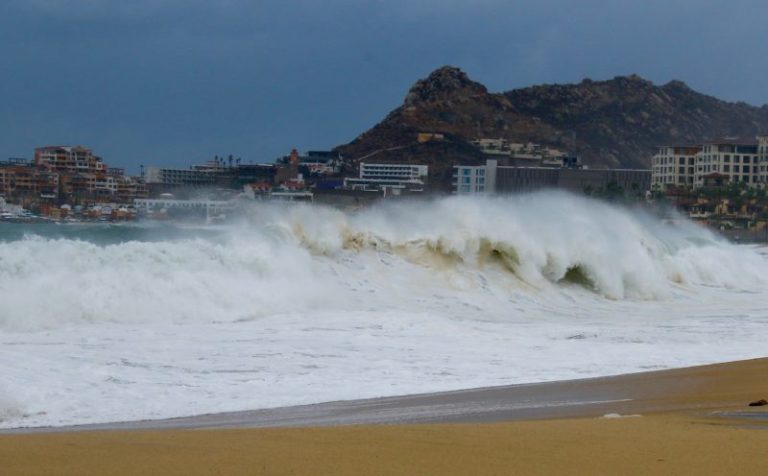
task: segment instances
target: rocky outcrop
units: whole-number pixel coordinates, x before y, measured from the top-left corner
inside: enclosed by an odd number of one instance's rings
[[[694,144],[706,139],[727,136],[753,136],[759,133],[768,133],[768,106],[756,107],[741,103],[730,103],[696,92],[679,80],[660,86],[635,75],[603,81],[585,80],[577,84],[536,86],[499,93],[490,93],[485,86],[472,80],[458,68],[445,66],[416,82],[406,95],[403,104],[392,112],[381,122],[349,143],[337,148],[353,165],[361,159],[430,163],[432,176],[439,180],[449,178],[452,165],[456,163],[481,163],[482,157],[468,142],[481,137],[502,138],[518,142],[537,142],[579,155],[584,163],[594,167],[648,168],[655,146],[663,144]],[[418,142],[418,132],[436,132],[444,135],[442,140]]]

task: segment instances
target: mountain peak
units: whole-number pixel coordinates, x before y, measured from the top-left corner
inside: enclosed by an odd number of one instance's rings
[[[426,78],[418,80],[410,90],[405,99],[405,106],[412,106],[422,103],[428,103],[442,100],[457,96],[474,96],[487,94],[487,89],[482,85],[471,80],[466,73],[459,68],[446,65],[435,70]]]
[[[627,76],[617,76],[613,78],[612,82],[617,83],[623,85],[630,85],[636,87],[643,87],[645,88],[654,87],[653,82],[642,77],[636,74],[631,74]]]
[[[470,144],[476,138],[501,138],[513,142],[530,142],[542,144],[581,157],[583,163],[593,167],[647,168],[657,145],[700,143],[705,137],[730,136],[753,136],[768,129],[768,106],[759,108],[743,104],[726,102],[697,92],[676,80],[659,87],[638,75],[620,76],[604,81],[585,80],[577,84],[555,84],[534,86],[498,93],[489,93],[484,86],[473,81],[458,67],[444,66],[416,82],[408,93],[404,105],[395,109],[380,123],[348,145],[339,147],[344,156],[355,158],[381,152],[377,157],[387,161],[430,164],[430,176],[450,185],[454,164],[478,165],[484,162],[481,153]],[[435,132],[445,135],[442,140],[418,142],[417,132]]]
[[[690,87],[684,82],[680,80],[672,80],[663,85],[663,89],[667,90],[690,91]]]

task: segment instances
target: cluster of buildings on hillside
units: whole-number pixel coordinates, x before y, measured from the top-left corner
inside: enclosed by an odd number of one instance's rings
[[[506,160],[488,159],[485,165],[477,166],[455,166],[453,181],[455,193],[461,195],[481,194],[514,193],[546,189],[560,189],[581,194],[601,194],[613,190],[624,195],[630,194],[642,199],[650,188],[651,170],[637,169],[591,169],[564,163],[556,166],[526,166],[510,165]]]
[[[723,187],[730,184],[741,184],[746,187],[763,188],[768,184],[768,135],[754,138],[727,138],[708,141],[698,145],[674,146],[659,146],[651,161],[652,169],[590,169],[582,166],[577,158],[541,145],[512,143],[499,139],[478,139],[473,142],[487,157],[485,165],[474,166],[458,165],[454,167],[453,188],[455,194],[508,193],[547,188],[557,188],[577,192],[603,191],[609,187],[638,195],[651,191],[663,192],[672,189],[696,190]]]
[[[768,136],[759,136],[754,138],[730,138],[707,141],[697,145],[677,146],[660,146],[652,158],[652,190],[665,195],[675,207],[694,219],[738,240],[768,241]]]
[[[110,168],[90,148],[79,146],[49,146],[35,149],[34,160],[9,159],[0,163],[0,212],[18,217],[22,210],[32,210],[41,215],[58,218],[68,216],[86,217],[90,210],[98,210],[97,216],[101,218],[106,214],[114,218],[118,210],[128,210],[129,214],[141,213],[163,215],[169,210],[182,214],[204,211],[215,215],[231,206],[234,200],[320,201],[333,204],[356,205],[387,196],[422,193],[428,181],[428,165],[374,163],[359,163],[356,170],[345,173],[342,157],[334,151],[310,151],[303,155],[296,150],[272,163],[244,164],[240,159],[216,157],[205,163],[184,168],[150,166],[142,169],[140,176],[127,176],[122,169]]]
[[[672,188],[686,188],[697,189],[705,187],[719,187],[729,184],[739,183],[749,187],[764,186],[768,181],[768,136],[759,136],[755,138],[731,138],[705,142],[699,145],[677,146],[660,146],[652,159],[652,188],[660,190],[666,190]]]
[[[514,143],[500,139],[478,139],[472,143],[480,149],[487,158],[484,165],[474,166],[456,165],[454,169],[452,186],[455,194],[464,195],[524,192],[548,188],[562,189],[578,193],[597,193],[610,189],[619,190],[623,193],[631,193],[640,197],[650,190],[651,174],[650,170],[640,169],[590,169],[581,165],[577,157],[537,144]]]
[[[0,194],[6,203],[12,203],[28,208],[36,208],[44,211],[62,204],[78,205],[89,204],[106,200],[121,203],[131,203],[135,199],[148,196],[142,178],[126,176],[123,169],[110,168],[87,147],[51,146],[35,149],[33,162],[23,159],[9,159],[0,163]]]
[[[509,166],[519,166],[523,167],[542,166],[559,167],[569,155],[564,152],[539,144],[529,142],[527,143],[519,143],[513,142],[503,139],[481,138],[470,142],[476,147],[485,155],[492,158],[500,158],[506,161]],[[572,157],[572,161],[576,161],[576,157]]]
[[[49,146],[35,149],[34,160],[12,159],[0,163],[0,195],[3,199],[3,212],[13,205],[51,216],[65,215],[73,210],[93,210],[114,215],[116,210],[160,215],[166,211],[218,213],[237,199],[257,200],[309,201],[341,205],[359,206],[382,198],[419,195],[429,191],[430,175],[429,165],[365,161],[356,162],[353,170],[336,151],[310,151],[302,155],[296,150],[272,163],[245,164],[231,156],[226,159],[216,156],[213,160],[186,168],[151,166],[142,169],[140,176],[127,176],[122,169],[110,168],[90,148],[79,146]],[[564,188],[576,191],[603,188],[614,182],[629,190],[651,188],[643,171],[592,170],[582,167],[577,159],[560,151],[537,144],[483,138],[472,142],[488,159],[483,166],[457,166],[453,184],[454,193],[460,194],[516,192],[548,187]],[[441,141],[445,138],[439,133],[420,133],[418,142]]]
[[[295,150],[271,163],[245,164],[231,156],[184,168],[150,166],[142,169],[140,176],[127,176],[122,169],[110,168],[90,148],[79,146],[50,146],[35,149],[34,160],[9,159],[0,163],[0,213],[28,209],[50,216],[64,216],[69,211],[103,217],[108,213],[113,219],[137,213],[160,216],[170,209],[190,213],[221,214],[239,200],[307,201],[346,206],[360,206],[382,198],[421,195],[431,190],[429,165],[376,161],[345,161],[337,151],[312,151],[302,154]],[[762,189],[768,181],[768,135],[752,139],[723,139],[692,146],[660,146],[653,157],[651,169],[593,169],[583,166],[577,157],[543,145],[480,137],[472,142],[486,160],[480,165],[454,165],[451,185],[453,193],[460,195],[516,193],[551,188],[602,196],[613,193],[640,198],[648,197],[651,192],[684,189],[694,191],[736,183]],[[441,133],[419,133],[419,143],[446,140]],[[702,212],[698,202],[690,207],[693,214]]]

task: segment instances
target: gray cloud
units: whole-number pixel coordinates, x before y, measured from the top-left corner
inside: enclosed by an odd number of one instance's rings
[[[695,88],[723,98],[761,104],[768,101],[764,83],[768,45],[762,19],[768,17],[768,4],[756,1],[727,2],[722,0],[629,2],[596,0],[445,1],[305,0],[265,1],[141,0],[127,3],[107,0],[15,0],[0,4],[0,94],[4,102],[0,112],[0,154],[30,156],[32,147],[48,143],[82,143],[93,146],[112,164],[136,167],[140,163],[169,163],[184,165],[231,152],[248,160],[270,160],[292,148],[324,148],[348,141],[398,105],[411,83],[442,64],[456,64],[492,89],[500,90],[546,82],[572,82],[587,77],[602,79],[635,72],[658,82],[681,78]]]

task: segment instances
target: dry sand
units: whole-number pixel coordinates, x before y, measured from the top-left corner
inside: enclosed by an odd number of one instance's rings
[[[640,413],[642,417],[598,418],[587,405],[581,418],[470,424],[398,425],[263,429],[120,431],[89,431],[12,435],[0,435],[0,474],[4,475],[207,474],[336,474],[340,475],[413,474],[612,474],[768,474],[768,419],[727,419],[722,413],[754,411],[768,417],[768,409],[747,407],[748,402],[768,397],[768,359],[747,361],[597,380],[594,384],[610,386],[610,382],[632,394],[632,401],[616,403],[612,409],[621,413]],[[558,387],[543,387],[547,392]]]

